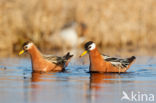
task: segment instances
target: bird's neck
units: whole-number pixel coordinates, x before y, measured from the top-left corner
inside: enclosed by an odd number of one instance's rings
[[[36,46],[33,45],[29,51],[28,51],[31,56],[32,61],[36,61],[40,59],[41,57],[42,59],[42,56],[40,52],[36,47]]]
[[[101,67],[103,67],[104,60],[103,59],[100,53],[96,47],[95,49],[89,52],[90,64],[90,71],[101,71]]]

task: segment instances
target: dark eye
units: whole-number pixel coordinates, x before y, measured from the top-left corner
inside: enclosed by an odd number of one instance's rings
[[[24,49],[28,49],[28,46],[24,46]]]
[[[92,48],[90,47],[92,46],[88,46],[88,49]]]

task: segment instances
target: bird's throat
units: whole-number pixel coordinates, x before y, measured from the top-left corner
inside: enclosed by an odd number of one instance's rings
[[[104,64],[104,61],[102,57],[97,48],[95,48],[95,49],[89,52],[90,64],[90,70],[91,72],[102,71],[102,72],[106,70],[103,70],[104,66],[103,68]]]

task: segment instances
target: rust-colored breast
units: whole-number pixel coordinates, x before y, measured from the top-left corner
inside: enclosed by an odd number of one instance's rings
[[[63,67],[52,63],[48,61],[41,58],[36,60],[33,59],[32,62],[33,70],[36,71],[41,71],[45,72],[54,71],[62,71]]]
[[[29,52],[31,56],[32,66],[33,71],[47,72],[52,71],[62,71],[63,70],[63,66],[61,65],[57,65],[45,59],[44,60],[42,56],[41,55],[41,54],[35,46],[34,46],[27,52]]]

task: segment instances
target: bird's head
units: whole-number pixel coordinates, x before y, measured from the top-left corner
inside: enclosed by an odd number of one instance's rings
[[[81,57],[85,55],[87,53],[95,49],[96,48],[96,44],[92,41],[87,42],[84,46],[85,50],[80,56]]]
[[[31,49],[34,44],[32,42],[28,41],[23,44],[23,48],[19,53],[19,55],[21,55],[26,52],[27,52]]]

